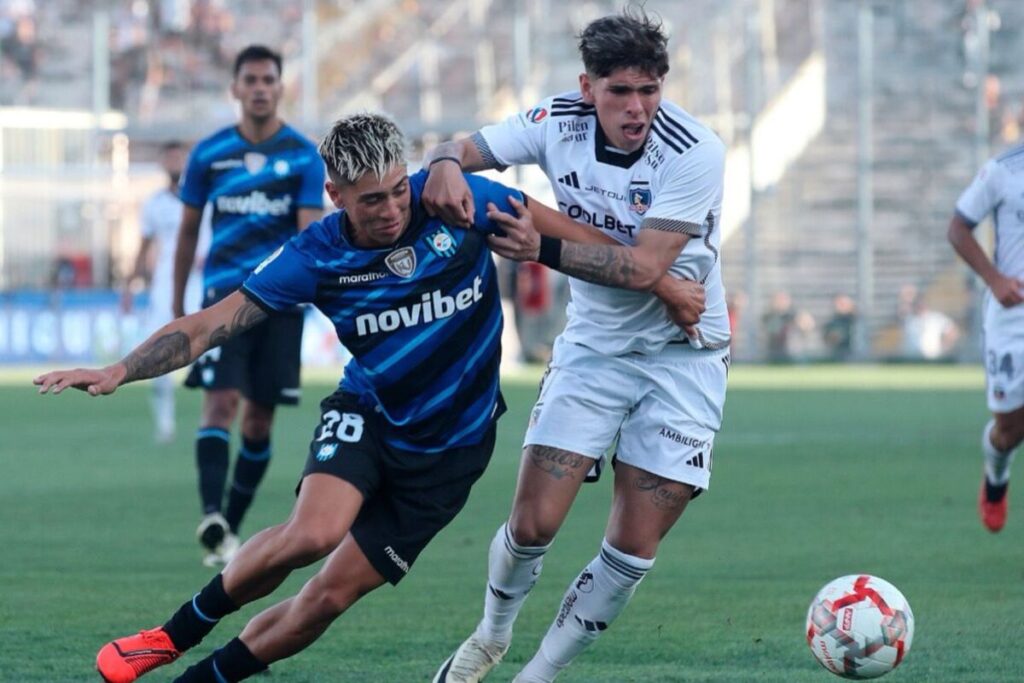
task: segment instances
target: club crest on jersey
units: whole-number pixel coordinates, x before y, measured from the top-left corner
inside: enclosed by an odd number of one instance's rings
[[[264,168],[267,162],[267,157],[261,153],[255,152],[247,152],[243,158],[243,162],[246,169],[250,174],[257,174]]]
[[[543,107],[538,106],[525,113],[525,118],[530,122],[535,124],[540,122],[546,118],[548,114],[547,110]]]
[[[650,208],[652,197],[648,184],[646,182],[631,184],[628,194],[630,210],[638,214],[643,215]]]
[[[392,252],[385,258],[385,263],[389,270],[396,275],[403,278],[409,278],[415,271],[417,264],[416,254],[412,247],[403,247]]]
[[[336,454],[339,445],[336,443],[322,445],[319,450],[316,457],[318,461],[323,462],[329,460]]]
[[[455,255],[457,244],[454,237],[449,230],[445,226],[441,226],[437,231],[425,238],[428,247],[439,257],[449,258]]]

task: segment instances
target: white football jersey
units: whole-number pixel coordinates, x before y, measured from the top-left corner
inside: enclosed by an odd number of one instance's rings
[[[988,161],[957,201],[956,208],[961,217],[973,226],[981,222],[988,214],[992,212],[995,228],[995,243],[994,266],[1005,276],[1024,279],[1024,144]]]
[[[719,137],[679,107],[663,99],[644,147],[628,155],[607,145],[593,106],[585,103],[578,91],[545,99],[535,108],[481,129],[477,141],[485,158],[499,166],[538,164],[548,177],[561,211],[575,220],[594,226],[623,244],[634,245],[643,221],[662,219],[684,225],[692,236],[669,271],[674,275],[703,282],[706,288],[706,309],[699,326],[702,346],[717,349],[729,345],[730,332],[720,265],[720,226],[725,148]],[[570,278],[571,296],[564,339],[608,354],[657,353],[668,343],[686,340],[684,332],[669,319],[664,304],[651,293],[608,287]]]
[[[182,217],[183,205],[179,197],[165,187],[153,194],[144,204],[141,217],[141,233],[144,238],[152,238],[155,243],[156,253],[150,286],[150,307],[155,316],[155,320],[161,324],[171,319],[174,265],[178,233]],[[186,290],[185,299],[186,313],[199,310],[201,290],[201,272],[202,262],[208,249],[209,235],[208,215],[204,214],[196,250],[196,257]]]

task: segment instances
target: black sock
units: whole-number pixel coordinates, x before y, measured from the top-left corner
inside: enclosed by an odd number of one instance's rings
[[[199,477],[199,491],[204,515],[221,511],[224,490],[229,466],[229,431],[214,427],[205,427],[198,431],[195,449],[197,466]]]
[[[211,655],[186,670],[182,675],[175,679],[175,683],[234,683],[266,670],[267,666],[258,660],[240,639],[235,638],[222,648],[216,651]]]
[[[240,681],[268,669],[267,665],[257,659],[243,642],[239,638],[235,638],[213,654],[214,664],[218,673],[230,682]]]
[[[182,652],[196,645],[213,629],[221,618],[240,609],[224,591],[222,574],[217,574],[196,596],[184,603],[163,627],[177,649]]]
[[[997,503],[1002,500],[1006,493],[1008,486],[1008,482],[998,485],[992,484],[986,475],[985,482],[986,500],[990,503]]]
[[[252,441],[243,437],[243,444],[235,464],[232,484],[228,494],[228,500],[225,517],[232,532],[237,534],[241,522],[249,508],[259,485],[268,467],[271,458],[270,439]]]

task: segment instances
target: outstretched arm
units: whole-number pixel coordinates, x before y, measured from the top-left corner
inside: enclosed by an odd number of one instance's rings
[[[101,369],[79,369],[49,372],[34,378],[33,383],[39,387],[39,393],[47,393],[52,389],[55,395],[67,388],[83,390],[94,396],[113,393],[122,384],[165,374],[188,364],[208,349],[222,344],[234,336],[266,319],[267,313],[241,292],[235,292],[213,306],[198,312],[175,320],[161,328],[119,362]]]

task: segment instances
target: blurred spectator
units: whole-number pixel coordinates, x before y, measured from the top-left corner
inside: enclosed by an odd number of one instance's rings
[[[747,297],[744,291],[730,292],[727,296],[727,308],[731,339],[731,346],[733,357],[740,357],[745,350],[741,330],[744,312],[747,304]]]
[[[792,326],[789,338],[788,351],[790,360],[798,362],[806,362],[815,358],[820,357],[822,349],[820,336],[817,331],[817,324],[812,314],[804,310],[799,310],[794,313]]]
[[[825,324],[822,331],[822,339],[829,359],[835,361],[844,361],[849,360],[852,354],[852,342],[854,330],[856,323],[856,308],[853,300],[849,295],[839,294],[833,300],[833,313],[831,317]]]
[[[30,104],[35,99],[36,81],[38,73],[41,51],[38,39],[34,16],[23,14],[15,19],[10,31],[0,40],[0,47],[4,60],[13,66],[22,84],[15,98],[17,104]]]
[[[938,360],[948,358],[955,348],[960,336],[959,328],[947,314],[929,308],[923,295],[913,285],[906,285],[900,291],[900,305],[903,318],[903,356],[909,359]]]
[[[767,342],[766,348],[767,358],[770,362],[787,362],[792,360],[790,349],[790,337],[794,326],[795,318],[790,295],[783,291],[778,291],[773,295],[769,311],[765,313],[762,319],[762,324]]]

